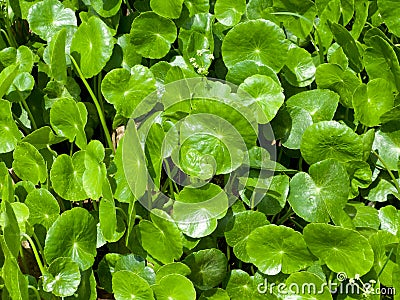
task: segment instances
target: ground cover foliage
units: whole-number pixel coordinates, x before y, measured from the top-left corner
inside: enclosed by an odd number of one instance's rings
[[[400,299],[393,291],[400,293],[400,204],[399,158],[400,154],[400,67],[399,63],[400,3],[392,0],[85,0],[6,0],[1,2],[0,75],[0,234],[1,299],[264,299]],[[317,288],[304,290],[302,284]]]

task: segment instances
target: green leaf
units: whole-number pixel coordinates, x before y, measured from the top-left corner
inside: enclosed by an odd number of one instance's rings
[[[53,224],[50,228],[47,233],[44,250],[44,255],[47,261],[50,262],[60,257],[66,257],[70,258],[79,265],[79,268],[83,271],[88,269],[93,265],[96,254],[96,238],[97,234],[96,229],[96,222],[89,212],[82,208],[76,207],[64,212]]]
[[[366,238],[356,231],[336,226],[325,224],[308,224],[304,229],[303,234],[308,247],[312,253],[322,260],[331,270],[337,273],[344,272],[348,278],[355,278],[356,274],[364,275],[372,268],[374,254],[372,249]]]
[[[234,269],[236,270],[232,270],[226,287],[226,291],[228,292],[230,299],[244,299],[248,300],[253,299],[265,299],[265,296],[260,293],[257,289],[257,283],[254,278],[254,276],[250,277],[250,275],[244,271],[239,269]]]
[[[64,83],[67,81],[66,56],[65,50],[66,44],[67,33],[66,29],[62,29],[54,34],[48,46],[49,55],[49,59],[48,63],[50,68],[51,76],[57,81]]]
[[[246,0],[216,0],[214,8],[215,15],[217,19],[222,25],[229,26],[233,26],[239,23],[241,19],[241,16],[245,13],[246,7]]]
[[[180,231],[168,214],[160,210],[153,210],[151,216],[151,221],[143,220],[139,223],[139,227],[141,243],[142,247],[151,255],[156,259],[165,264],[170,263],[181,257],[183,249]]]
[[[109,27],[99,18],[92,16],[87,22],[83,22],[75,33],[71,43],[71,54],[79,65],[83,75],[86,78],[90,78],[98,74],[105,66],[111,56],[114,45],[113,35]]]
[[[12,116],[11,106],[10,102],[4,100],[0,100],[0,153],[5,153],[14,150],[17,145],[18,141],[22,138],[22,134],[19,130]]]
[[[210,8],[210,4],[208,0],[184,0],[184,3],[187,8],[189,11],[189,16],[191,17],[196,14],[203,13],[208,13]]]
[[[32,145],[37,149],[40,150],[49,146],[56,144],[65,140],[65,138],[61,137],[57,137],[49,126],[44,126],[34,131],[22,139],[22,142],[24,142],[28,143]]]
[[[267,225],[254,229],[248,238],[247,242],[246,249],[251,261],[258,269],[262,273],[270,275],[274,275],[279,273],[290,274],[311,265],[313,261],[313,257],[309,252],[305,243],[302,235],[291,228],[283,226],[268,225]]]
[[[181,300],[192,299],[196,299],[196,292],[194,287],[191,281],[185,277],[181,275],[177,274],[171,274],[162,278],[157,284],[152,286],[152,288],[157,299],[158,300],[168,300],[172,299]]]
[[[239,85],[245,81],[245,79],[254,75],[264,75],[270,77],[278,84],[280,84],[279,79],[274,71],[269,67],[265,65],[261,65],[251,60],[246,60],[237,63],[230,68],[229,68],[228,72],[226,76],[226,80],[231,83]]]
[[[347,29],[340,24],[328,22],[336,41],[342,48],[349,60],[349,64],[352,69],[358,74],[363,68],[361,57],[359,50],[355,41]]]
[[[383,207],[379,210],[379,217],[381,225],[380,228],[385,231],[390,233],[396,236],[400,236],[400,215],[398,211],[394,206],[390,205]]]
[[[331,158],[336,159],[342,162],[346,162],[352,160],[363,160],[363,144],[362,137],[353,132],[353,130],[347,126],[335,121],[324,121],[314,124],[307,128],[303,135],[300,150],[306,162],[312,164],[322,160]]]
[[[47,270],[43,275],[43,289],[47,292],[51,292],[55,295],[61,297],[72,296],[77,289],[80,283],[81,279],[81,275],[79,269],[79,265],[69,257],[61,257],[54,260],[49,266]]]
[[[289,191],[289,177],[286,175],[277,175],[273,176],[272,180],[265,195],[258,204],[257,207],[258,211],[262,212],[267,215],[274,215],[280,212],[284,207],[286,203],[287,198]]]
[[[258,123],[267,123],[271,121],[276,115],[279,109],[282,105],[285,97],[283,93],[283,90],[280,85],[270,77],[263,75],[254,75],[247,78],[239,87],[238,94],[245,98],[249,98],[255,102],[251,107],[258,115]]]
[[[117,45],[121,47],[122,51],[122,59],[121,66],[129,71],[136,65],[141,63],[142,57],[134,50],[134,46],[132,43],[130,34],[125,34],[119,37],[118,38]]]
[[[65,8],[63,4],[56,0],[43,0],[33,5],[29,10],[27,19],[29,23],[31,31],[36,34],[46,41],[50,41],[53,36],[59,31],[63,28],[70,26],[77,26],[77,21],[74,13],[70,8]]]
[[[23,180],[31,181],[35,185],[39,183],[39,182],[44,183],[47,178],[47,170],[44,159],[37,149],[29,143],[23,142],[19,143],[14,151],[13,156],[14,160],[12,165],[15,172],[17,176]]]
[[[166,18],[170,18],[174,19],[179,18],[180,15],[182,10],[183,0],[150,0],[150,6],[153,11],[159,15]]]
[[[372,149],[377,150],[379,155],[385,163],[389,169],[394,171],[398,170],[398,162],[400,158],[400,130],[396,125],[392,127],[389,123],[388,126],[384,126],[379,130],[375,134],[375,138]],[[378,159],[377,165],[384,167]]]
[[[300,299],[311,299],[315,297],[316,293],[318,294],[318,299],[325,300],[333,300],[332,296],[328,286],[326,286],[326,282],[314,273],[306,272],[298,272],[292,274],[287,278],[286,282],[286,287],[289,287],[289,289],[287,298],[292,298],[300,297]],[[296,287],[292,290],[290,287]]]
[[[57,157],[52,166],[50,173],[50,178],[55,192],[63,198],[67,200],[74,201],[78,201],[86,199],[88,197],[84,189],[83,184],[83,176],[85,169],[84,161],[85,159],[85,151],[79,151],[74,154],[72,158],[65,154],[63,154]]]
[[[164,57],[169,52],[171,45],[177,38],[177,29],[174,23],[170,20],[161,16],[160,16],[153,12],[144,12],[134,19],[131,30],[131,41],[137,53],[141,54],[143,57],[157,59]]]
[[[339,95],[329,90],[319,89],[314,90],[306,91],[298,93],[291,97],[286,101],[286,105],[289,107],[295,106],[300,107],[306,110],[311,116],[314,123],[322,121],[329,121],[333,119],[335,113],[338,106],[339,99]]]
[[[133,112],[140,102],[144,99],[151,93],[156,90],[156,81],[151,71],[147,67],[140,65],[132,67],[129,71],[125,69],[115,69],[106,74],[102,82],[101,87],[102,92],[107,102],[113,104],[118,114],[128,118],[131,118]]]
[[[361,83],[360,79],[349,69],[343,70],[339,65],[331,64],[323,64],[317,67],[316,76],[316,82],[319,88],[325,89],[329,89],[336,92],[340,95],[340,100],[341,104],[348,108],[352,108],[353,93]]]
[[[116,183],[116,188],[114,192],[114,196],[119,202],[128,203],[134,200],[134,196],[127,181],[122,160],[122,150],[125,144],[122,137],[120,144],[117,148],[115,156],[113,162],[116,166],[117,170],[114,176],[114,179]],[[136,174],[132,172],[131,174]]]
[[[288,58],[285,66],[283,69],[283,75],[288,82],[292,85],[298,87],[305,87],[309,85],[313,82],[315,78],[316,68],[310,53],[304,49],[299,47],[290,47],[288,54]]]
[[[0,236],[1,247],[4,254],[4,263],[2,267],[3,272],[2,277],[6,289],[11,299],[20,299],[22,300],[29,299],[28,292],[28,281],[24,275],[21,271],[18,264],[17,258],[11,253],[6,244],[4,240],[3,236]],[[3,296],[5,294],[3,289]]]
[[[34,87],[35,81],[33,76],[27,72],[22,72],[17,75],[14,79],[14,80],[12,84],[7,92],[7,94],[6,98],[11,101],[14,102],[21,102],[27,99],[31,92]]]
[[[177,263],[172,263],[164,265],[157,270],[156,277],[156,282],[159,283],[162,278],[171,274],[178,274],[184,276],[188,276],[191,272],[190,268],[186,265],[180,262],[175,262]]]
[[[264,214],[260,212],[250,211],[244,211],[234,215],[230,222],[234,224],[226,227],[231,228],[231,229],[224,232],[227,244],[232,247],[233,247],[233,251],[236,257],[242,261],[246,262],[250,262],[250,258],[246,251],[246,244],[250,234],[255,229],[262,226],[269,224]]]
[[[370,81],[366,84],[360,85],[356,90],[353,96],[353,103],[355,114],[355,118],[360,121],[364,125],[370,127],[378,126],[380,123],[380,117],[392,108],[394,104],[394,96],[391,91],[391,87],[390,83],[385,80],[386,79],[378,78]]]
[[[225,215],[228,208],[228,195],[219,186],[210,183],[198,188],[194,188],[186,187],[182,189],[178,195],[176,195],[176,200],[173,206],[173,217],[181,231],[192,238],[198,238],[206,236],[212,233],[217,228],[217,220],[222,218]]]
[[[378,78],[382,78],[387,80],[391,85],[393,91],[400,90],[400,66],[395,52],[391,46],[386,40],[379,36],[376,35],[367,40],[367,46],[370,46],[365,50],[364,57],[364,62],[366,70],[370,80]]]
[[[70,142],[75,142],[79,148],[84,149],[87,143],[86,136],[84,129],[87,121],[87,111],[85,105],[82,103],[76,103],[73,99],[67,98],[63,98],[65,99],[60,99],[55,102],[50,110],[50,123],[57,135],[68,138]]]
[[[120,9],[121,4],[123,0],[88,0],[88,1],[95,11],[101,16],[105,18],[111,17],[117,14]]]
[[[350,161],[346,163],[346,168],[351,182],[350,185],[351,188],[349,198],[353,198],[359,195],[359,188],[368,188],[372,181],[372,172],[368,163],[364,161]]]
[[[115,298],[117,300],[135,299],[142,300],[154,300],[153,292],[147,282],[136,274],[130,271],[123,270],[115,273],[112,278],[112,286]]]
[[[309,222],[329,222],[330,218],[335,210],[344,208],[348,198],[349,192],[349,178],[343,165],[336,160],[328,159],[312,165],[309,170],[309,174],[302,172],[295,175],[290,182],[290,192],[288,201],[297,215]]]
[[[154,270],[150,267],[146,265],[146,261],[142,258],[133,254],[129,254],[121,256],[120,255],[120,259],[116,262],[114,272],[125,270],[131,271],[139,276],[144,279],[151,285],[155,284],[155,274]]]
[[[195,286],[201,290],[207,290],[219,285],[222,282],[226,275],[227,264],[227,260],[224,254],[219,250],[214,248],[210,248],[212,249],[201,250],[197,252],[193,252],[182,261],[191,268],[191,273],[188,277],[195,285]]]
[[[99,199],[102,195],[103,182],[106,180],[106,167],[103,161],[105,157],[105,152],[104,147],[101,142],[96,140],[92,140],[88,145],[85,152],[85,156],[84,160],[85,170],[83,174],[82,181],[84,189],[87,195],[92,199]]]
[[[21,235],[20,237],[21,232],[16,215],[16,211],[14,211],[13,207],[8,200],[4,200],[4,196],[1,205],[1,210],[3,211],[2,216],[3,218],[2,223],[2,227],[5,244],[10,254],[17,258],[21,245]]]
[[[107,178],[103,177],[102,187],[102,191],[103,197],[100,202],[99,209],[99,214],[100,228],[104,237],[107,242],[116,242],[121,239],[125,232],[125,227],[123,224],[122,220],[119,219],[117,214],[115,204],[110,185]]]
[[[40,189],[36,189],[29,193],[24,203],[26,204],[29,209],[29,221],[31,225],[40,224],[44,226],[48,230],[60,214],[60,209],[57,201],[54,197],[48,190],[42,188]]]
[[[369,242],[374,252],[374,265],[373,267],[376,273],[381,275],[378,278],[382,285],[387,286],[393,286],[393,280],[392,275],[394,270],[397,265],[394,258],[397,247],[399,240],[396,236],[384,231],[379,231],[369,237]],[[393,251],[389,258],[388,256],[391,251]]]
[[[15,79],[18,75],[20,70],[19,69],[16,65],[10,65],[2,70],[0,74],[0,98],[3,98],[8,92]]]
[[[213,300],[228,300],[230,299],[228,294],[227,291],[220,288],[215,288],[203,292],[200,296],[199,300],[208,300],[206,299]]]
[[[259,19],[261,20],[254,20],[244,22],[237,25],[231,30],[229,31],[224,40],[222,46],[222,55],[225,64],[229,69],[239,62],[246,60],[252,60],[259,64],[268,66],[276,72],[280,71],[286,62],[288,50],[288,44],[285,38],[284,32],[276,25],[270,21]],[[250,32],[253,34],[248,34]]]
[[[304,109],[300,107],[294,106],[288,106],[286,109],[290,117],[291,121],[291,126],[290,130],[282,140],[282,145],[290,149],[300,149],[301,142],[304,132],[307,128],[313,124],[312,117],[309,112]]]
[[[400,6],[398,2],[393,0],[378,0],[377,3],[379,10],[380,15],[383,20],[388,28],[390,32],[394,33],[396,36],[400,36],[400,32],[399,28],[400,24],[398,17],[398,16],[400,12]]]

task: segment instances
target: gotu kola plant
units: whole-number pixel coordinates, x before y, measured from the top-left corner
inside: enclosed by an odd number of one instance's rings
[[[1,2],[0,35],[0,239],[1,299],[183,299],[358,299],[363,296],[369,299],[399,299],[395,291],[400,289],[399,245],[400,231],[400,182],[399,178],[400,130],[399,2],[384,0],[325,1],[273,0],[120,0],[98,1],[19,0]]]

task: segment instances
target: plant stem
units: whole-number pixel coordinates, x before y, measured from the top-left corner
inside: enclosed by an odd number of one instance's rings
[[[35,233],[34,231],[32,235],[36,243],[40,253],[42,255],[43,261],[46,266],[46,263],[47,265],[46,260],[44,256],[44,251],[42,246],[36,234]]]
[[[40,295],[38,291],[34,286],[30,285],[28,285],[28,289],[31,289],[35,294],[37,299],[40,300],[41,300],[41,299]]]
[[[108,147],[112,149],[113,153],[115,153],[115,149],[114,149],[111,137],[109,132],[107,126],[104,114],[102,110],[99,102],[90,86],[84,76],[77,63],[73,57],[74,56],[70,55],[71,60],[79,76],[84,84],[90,95],[94,103],[97,110],[102,127],[105,134],[108,146]]]
[[[394,186],[395,186],[399,194],[400,194],[400,187],[398,182],[393,173],[390,169],[386,163],[380,156],[376,151],[372,150],[372,152],[378,159],[382,164],[387,171],[391,178],[392,178]]]
[[[280,225],[287,221],[294,213],[292,209],[293,208],[289,208],[287,212],[275,223],[278,225]]]
[[[37,126],[32,113],[29,107],[26,102],[26,100],[23,100],[22,103],[23,106],[25,110],[26,110],[30,120],[32,124],[33,129],[36,130],[37,128]]]
[[[40,257],[37,250],[35,245],[31,238],[26,234],[24,233],[22,233],[22,236],[27,239],[30,244],[32,249],[34,253],[35,258],[39,267],[40,271],[42,275],[45,273],[45,269],[40,259]]]
[[[96,200],[92,199],[92,204],[95,211],[98,211],[98,205]]]
[[[25,126],[21,121],[18,116],[14,113],[12,113],[13,117],[16,122],[17,124],[18,122],[18,126],[27,136],[30,133],[30,129]]]

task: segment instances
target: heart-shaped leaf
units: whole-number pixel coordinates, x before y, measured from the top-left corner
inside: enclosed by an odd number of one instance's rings
[[[311,54],[304,49],[299,47],[290,47],[288,54],[288,58],[285,66],[283,70],[283,75],[288,82],[292,85],[298,87],[304,87],[309,85],[313,82],[315,78],[316,68],[312,59]]]
[[[81,270],[85,270],[89,268],[93,265],[96,254],[96,239],[97,235],[96,228],[96,222],[86,209],[76,207],[64,212],[53,224],[50,228],[47,233],[44,250],[44,254],[48,263],[60,257],[68,257],[78,264]]]

